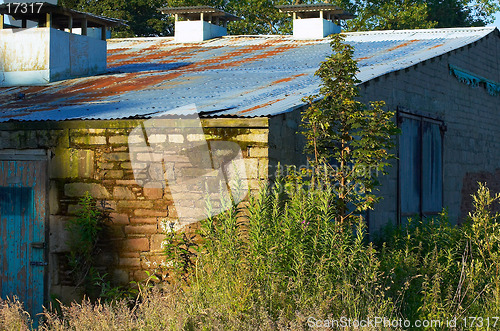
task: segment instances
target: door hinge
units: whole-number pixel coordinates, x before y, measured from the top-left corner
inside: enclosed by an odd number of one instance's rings
[[[31,243],[31,248],[36,249],[45,249],[46,247],[46,243],[44,242],[35,242]]]
[[[31,261],[30,264],[32,266],[46,266],[49,264],[46,262],[41,262],[35,261]]]

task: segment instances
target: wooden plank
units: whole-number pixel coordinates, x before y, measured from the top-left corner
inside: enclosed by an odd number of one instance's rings
[[[107,38],[107,28],[105,25],[101,27],[101,40],[104,40],[104,42]]]
[[[37,161],[5,160],[0,162],[0,282],[0,294],[3,298],[14,295],[18,296],[32,317],[42,312],[45,288],[44,280],[46,271],[44,267],[34,266],[29,262],[36,261],[44,262],[45,258],[44,250],[30,248],[32,242],[44,242],[46,237],[45,233],[46,183],[47,161]]]
[[[70,16],[68,16],[68,25],[69,33],[72,33],[73,29],[73,18],[70,14]]]
[[[81,24],[81,35],[87,36],[87,31],[88,23],[87,18],[83,18]]]

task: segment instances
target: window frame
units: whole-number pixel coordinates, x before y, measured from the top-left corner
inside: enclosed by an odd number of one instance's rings
[[[444,203],[444,166],[445,162],[444,157],[444,153],[445,133],[447,130],[444,120],[437,116],[420,112],[409,111],[403,108],[398,107],[396,111],[397,121],[398,126],[400,129],[405,118],[420,121],[418,138],[420,141],[420,162],[419,166],[420,176],[420,184],[419,209],[417,213],[402,213],[402,198],[401,193],[402,189],[401,166],[401,139],[402,133],[397,140],[397,203],[397,224],[402,226],[403,218],[408,218],[412,216],[419,216],[421,219],[430,216],[435,216],[441,213]],[[429,212],[423,210],[423,194],[424,196],[423,188],[424,184],[423,177],[424,146],[423,142],[424,130],[424,122],[430,123],[439,126],[441,141],[441,167],[440,171],[441,183],[441,210]]]

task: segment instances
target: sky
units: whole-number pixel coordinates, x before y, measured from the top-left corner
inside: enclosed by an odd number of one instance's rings
[[[497,12],[495,16],[496,18],[495,22],[489,25],[492,26],[497,26],[500,30],[500,12]]]

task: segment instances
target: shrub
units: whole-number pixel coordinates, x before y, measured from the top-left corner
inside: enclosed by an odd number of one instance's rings
[[[0,300],[0,330],[4,330],[8,331],[15,330],[22,331],[29,330],[32,324],[31,318],[28,313],[24,311],[23,304],[15,297],[13,298],[8,298],[5,300]]]
[[[331,209],[332,189],[326,186],[309,189],[297,177],[290,182],[278,177],[273,187],[265,187],[245,205],[234,206],[226,212],[203,222],[198,255],[184,255],[177,282],[150,288],[142,287],[135,302],[124,299],[111,302],[85,302],[61,307],[61,314],[47,310],[39,330],[234,330],[238,329],[273,330],[309,330],[309,318],[324,319],[383,317],[388,319],[457,320],[457,329],[464,329],[463,317],[493,318],[500,314],[499,267],[500,233],[499,216],[490,212],[492,204],[500,200],[500,195],[493,196],[483,184],[474,197],[475,207],[467,222],[459,228],[450,224],[446,212],[434,219],[412,220],[406,227],[390,228],[373,244],[365,240],[365,225],[360,220],[354,228],[332,220]],[[26,330],[31,322],[18,301],[12,300],[0,302],[0,330]],[[182,255],[186,243],[180,240],[181,248],[176,252]],[[481,329],[479,318],[475,327],[469,329]]]

